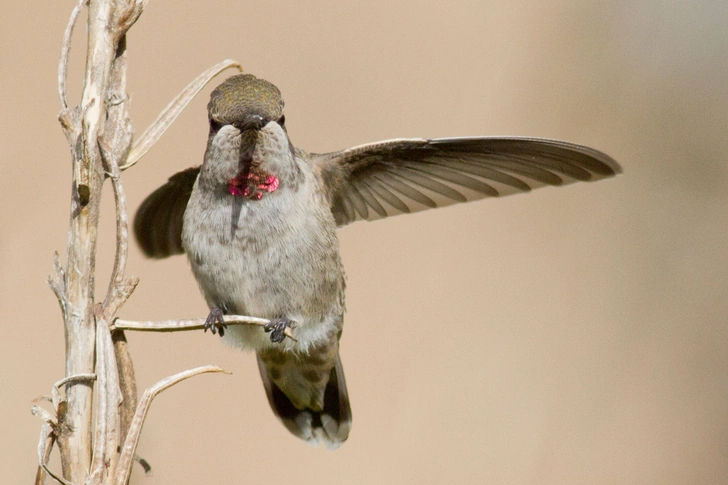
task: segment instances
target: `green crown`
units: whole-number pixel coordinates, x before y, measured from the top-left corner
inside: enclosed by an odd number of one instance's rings
[[[284,103],[279,90],[276,86],[265,80],[256,78],[253,74],[241,74],[230,77],[217,87],[212,93],[208,108],[210,118],[222,124],[229,124],[242,120],[249,115],[258,115],[267,120],[278,120],[283,114]]]

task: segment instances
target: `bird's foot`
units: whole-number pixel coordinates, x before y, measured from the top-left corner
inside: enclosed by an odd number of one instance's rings
[[[205,333],[209,328],[214,336],[219,330],[220,337],[223,337],[225,329],[228,327],[224,322],[223,316],[223,312],[219,307],[215,307],[211,309],[211,310],[204,324],[204,329]]]
[[[284,317],[270,320],[264,327],[264,331],[267,333],[271,333],[270,338],[271,342],[275,343],[279,343],[283,341],[285,337],[285,332],[286,328],[294,328],[296,325],[294,321]]]

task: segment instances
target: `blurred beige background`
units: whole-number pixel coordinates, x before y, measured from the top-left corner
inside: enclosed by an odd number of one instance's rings
[[[135,470],[134,483],[467,484],[719,484],[728,482],[728,129],[728,5],[724,2],[587,2],[555,1],[349,2],[183,2],[153,0],[129,36],[129,89],[137,134],[199,72],[224,58],[235,57],[251,72],[278,84],[287,102],[287,125],[294,144],[312,151],[327,151],[395,136],[526,135],[559,138],[589,145],[609,153],[623,165],[625,174],[615,179],[350,226],[339,233],[349,280],[348,307],[342,350],[355,421],[349,441],[336,452],[310,447],[290,436],[269,411],[253,356],[228,349],[208,334],[129,335],[141,390],[171,373],[213,362],[235,373],[200,377],[169,390],[154,402],[138,451],[155,467],[152,479]],[[68,147],[57,122],[56,70],[62,33],[74,1],[6,3],[0,23],[0,165],[0,314],[4,326],[0,346],[0,469],[5,483],[30,483],[34,475],[40,421],[30,414],[31,401],[63,376],[64,344],[59,308],[45,282],[55,250],[65,254],[70,179]],[[130,320],[204,316],[208,313],[183,257],[153,263],[132,248],[128,270],[142,279],[123,315]],[[207,133],[205,107],[211,86],[188,109],[156,147],[124,178],[132,210],[173,172],[201,162]],[[98,293],[105,293],[112,255],[113,220],[109,202],[101,226]],[[73,104],[79,100],[85,29],[78,25],[68,88]]]

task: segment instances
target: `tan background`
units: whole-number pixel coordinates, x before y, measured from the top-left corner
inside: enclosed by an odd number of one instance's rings
[[[526,135],[560,138],[590,145],[609,153],[623,165],[625,174],[617,179],[467,205],[346,228],[339,233],[349,279],[348,308],[342,353],[354,411],[354,426],[349,441],[336,452],[309,447],[289,435],[268,409],[252,355],[233,352],[208,334],[129,335],[141,389],[174,372],[212,362],[234,372],[233,376],[204,376],[165,392],[153,405],[138,452],[153,464],[155,477],[145,480],[137,469],[136,484],[269,483],[715,484],[728,482],[728,189],[728,8],[726,2],[610,2],[533,1],[369,2],[181,2],[153,0],[129,36],[129,89],[138,134],[190,78],[219,60],[234,56],[250,71],[279,85],[287,101],[287,122],[294,144],[313,151],[327,151],[395,136]],[[57,122],[56,70],[61,36],[74,1],[43,2],[43,9],[30,10],[28,2],[6,2],[0,22],[0,165],[0,313],[3,328],[0,349],[0,475],[5,483],[30,483],[40,422],[29,413],[31,401],[63,376],[63,333],[57,303],[45,283],[54,250],[65,253],[70,178],[68,148]],[[145,261],[134,246],[128,267],[142,282],[122,315],[133,320],[202,316],[207,312],[183,257],[161,262]],[[140,164],[124,176],[132,210],[171,173],[201,161],[206,137],[207,89]],[[107,203],[99,258],[99,292],[105,292],[111,259],[112,221]],[[85,28],[79,25],[72,55],[71,102],[79,100]]]

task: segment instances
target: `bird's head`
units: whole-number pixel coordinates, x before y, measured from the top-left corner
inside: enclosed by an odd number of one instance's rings
[[[279,90],[276,86],[265,80],[257,78],[250,74],[240,74],[229,78],[216,88],[212,93],[208,108],[211,132],[216,131],[229,124],[241,131],[259,130],[265,127],[269,122],[274,121],[280,126],[284,127],[284,103]]]
[[[261,195],[261,191],[254,188],[272,177],[277,179],[294,164],[294,153],[285,129],[284,102],[278,88],[269,82],[249,74],[240,74],[227,79],[212,92],[208,108],[210,130],[204,171],[208,172],[208,178],[229,182],[229,192],[234,195]]]

